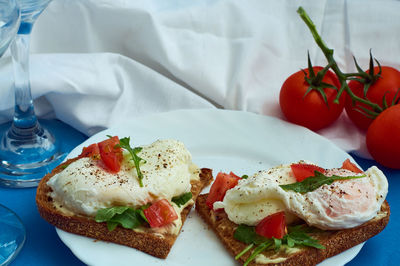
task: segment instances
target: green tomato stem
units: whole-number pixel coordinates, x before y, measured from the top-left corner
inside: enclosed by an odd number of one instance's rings
[[[362,77],[366,78],[368,76],[362,73],[343,73],[343,74],[346,78],[357,77]]]
[[[324,54],[328,62],[331,66],[331,68],[337,76],[341,85],[342,85],[334,101],[335,103],[339,103],[339,99],[342,94],[344,90],[348,93],[352,100],[363,103],[369,106],[374,110],[381,112],[382,108],[377,104],[371,102],[365,99],[359,97],[354,94],[351,90],[346,82],[348,78],[353,77],[358,77],[363,76],[362,73],[343,73],[339,68],[333,56],[334,50],[327,47],[326,45],[317,31],[315,25],[304,9],[300,6],[297,11],[301,18],[305,23],[309,29],[315,41],[320,48]]]

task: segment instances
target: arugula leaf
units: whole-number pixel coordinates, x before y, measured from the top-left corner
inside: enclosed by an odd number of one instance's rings
[[[285,237],[287,238],[286,241],[289,247],[292,243],[294,244],[308,246],[314,247],[320,249],[325,249],[324,245],[319,244],[318,240],[312,238],[308,233],[317,233],[323,231],[323,230],[313,227],[302,224],[303,225],[289,226],[288,229],[288,233]]]
[[[287,227],[288,233],[296,232],[313,233],[323,232],[324,231],[315,227],[309,226],[305,224],[299,224],[301,225],[289,226]]]
[[[109,231],[113,231],[118,225],[118,223],[109,221],[108,223],[107,221],[107,227]]]
[[[296,245],[307,246],[313,247],[319,249],[325,249],[325,247],[319,243],[318,239],[314,239],[306,233],[311,232],[315,232],[320,230],[305,225],[289,226],[288,229],[289,233],[285,235],[282,239],[278,239],[274,238],[269,239],[259,235],[255,231],[255,226],[239,225],[234,234],[234,238],[239,241],[243,242],[250,245],[245,248],[235,257],[236,260],[249,251],[256,245],[257,245],[250,256],[243,265],[246,265],[252,261],[255,257],[266,249],[273,248],[278,252],[282,245],[286,245],[291,248]]]
[[[116,223],[121,226],[128,229],[131,229],[139,227],[143,222],[142,218],[139,213],[140,212],[131,208],[128,208],[126,211],[121,214],[117,214],[111,218],[108,222]]]
[[[151,204],[149,203],[147,204],[142,206],[137,210],[139,214],[143,219],[144,220],[148,223],[149,223],[149,222],[144,214],[143,210],[144,210],[151,206]]]
[[[107,222],[107,226],[109,231],[113,230],[119,225],[125,228],[129,229],[133,229],[138,227],[144,223],[148,222],[143,212],[143,208],[136,209],[136,210],[130,207],[124,206],[117,206],[98,210],[95,219],[96,222]]]
[[[262,243],[256,248],[254,250],[250,257],[247,259],[243,265],[243,266],[247,266],[255,257],[266,249],[272,246],[274,242],[273,241],[272,239],[268,239],[268,240]]]
[[[300,245],[309,246],[319,249],[325,249],[325,247],[323,245],[319,244],[319,241],[313,238],[307,234],[303,232],[297,231],[291,233],[289,233],[288,236],[294,244]]]
[[[61,165],[60,168],[62,169],[66,169],[70,164],[63,164],[65,165]]]
[[[255,244],[251,244],[244,249],[238,254],[235,256],[235,260],[237,260],[243,255],[249,251],[254,245]]]
[[[184,193],[179,196],[176,196],[172,198],[172,202],[174,202],[178,207],[182,207],[181,206],[186,204],[191,198],[192,200],[192,193],[190,192],[186,192],[188,193]]]
[[[243,242],[247,244],[260,244],[266,241],[267,238],[257,234],[255,231],[255,227],[253,226],[242,225],[244,224],[238,226],[234,233],[234,238],[239,241]]]
[[[115,207],[106,208],[102,209],[98,210],[98,211],[95,218],[96,222],[104,222],[109,220],[114,216],[117,214],[121,214],[129,208],[130,207],[124,206],[117,206]]]
[[[331,177],[326,176],[320,172],[319,171],[315,171],[315,176],[309,177],[300,182],[284,185],[280,185],[280,187],[286,191],[290,190],[301,193],[305,193],[313,191],[325,184],[329,185],[333,183],[334,181],[339,180],[355,179],[364,177],[367,175],[353,176],[349,176],[343,177],[335,175],[329,176]]]
[[[142,160],[145,164],[146,161],[142,158],[137,155],[142,149],[142,147],[138,147],[132,148],[130,145],[130,137],[123,137],[125,138],[121,138],[120,141],[119,147],[120,147],[127,150],[131,155],[132,159],[134,162],[139,182],[140,187],[143,187],[143,181],[142,183],[143,175],[140,169],[140,163]]]
[[[278,239],[273,237],[272,239],[273,239],[275,247],[275,251],[279,251],[280,247],[281,249],[282,243],[282,239]]]
[[[295,243],[295,241],[288,235],[286,235],[286,240],[287,244],[290,248],[294,247]]]

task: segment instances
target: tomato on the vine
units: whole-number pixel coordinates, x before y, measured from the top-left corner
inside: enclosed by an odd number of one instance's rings
[[[381,74],[376,81],[371,84],[366,94],[366,99],[383,107],[383,100],[385,95],[387,104],[390,105],[397,91],[400,87],[400,72],[392,67],[385,66],[381,66]],[[361,106],[366,108],[372,111],[371,107],[357,101],[354,106],[351,98],[348,94],[346,97],[345,109],[347,114],[353,123],[359,128],[363,130],[367,130],[371,123],[372,123],[373,119],[366,116],[358,111],[357,112],[357,107]],[[358,81],[351,80],[348,85],[352,92],[357,96],[365,99],[364,94],[364,84]],[[374,74],[379,72],[379,66],[374,67]],[[365,72],[369,74],[369,70]]]
[[[368,150],[374,159],[381,164],[387,167],[396,169],[400,169],[400,104],[390,107],[385,110],[372,122],[367,131],[366,142]]]
[[[341,96],[338,104],[333,103],[337,95],[337,90],[330,88],[324,88],[323,90],[326,95],[327,102],[325,102],[320,92],[313,90],[306,95],[305,95],[310,86],[310,85],[305,79],[305,75],[303,71],[298,71],[287,78],[281,88],[279,101],[281,109],[287,120],[293,123],[301,125],[315,131],[325,127],[331,124],[339,117],[343,110],[344,106],[344,95]],[[322,80],[323,83],[327,83],[333,85],[337,88],[340,88],[340,84],[336,75],[332,71],[328,71]],[[324,68],[318,66],[314,66],[313,69],[316,74]],[[308,76],[309,74],[309,69],[304,69]]]

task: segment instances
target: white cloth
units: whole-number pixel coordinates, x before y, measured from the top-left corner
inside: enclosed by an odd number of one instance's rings
[[[182,0],[167,1],[91,0],[53,0],[34,26],[31,42],[31,82],[37,115],[55,116],[86,134],[91,135],[102,129],[110,127],[127,119],[153,113],[186,108],[221,108],[241,110],[284,118],[279,108],[278,98],[281,85],[289,75],[307,66],[307,49],[315,65],[326,65],[325,58],[315,43],[308,29],[296,12],[299,5],[303,6],[313,20],[318,30],[329,47],[335,49],[335,57],[342,71],[355,71],[352,55],[356,56],[360,65],[367,68],[370,48],[381,64],[400,68],[400,15],[400,1],[333,0],[317,1],[275,1],[253,0],[249,1],[205,0],[190,1]],[[361,155],[369,157],[365,147],[365,134],[356,129],[344,114],[330,127],[317,132],[330,139],[346,151],[359,151]],[[6,55],[0,62],[0,123],[12,119],[13,95],[10,91],[11,83],[11,60]]]

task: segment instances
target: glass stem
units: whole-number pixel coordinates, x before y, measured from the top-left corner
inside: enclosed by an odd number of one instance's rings
[[[37,118],[34,111],[33,101],[31,93],[30,83],[29,68],[29,58],[30,34],[17,34],[15,39],[11,46],[11,52],[13,60],[14,73],[15,85],[15,110],[13,122],[13,127],[24,129],[33,128],[37,127]]]

